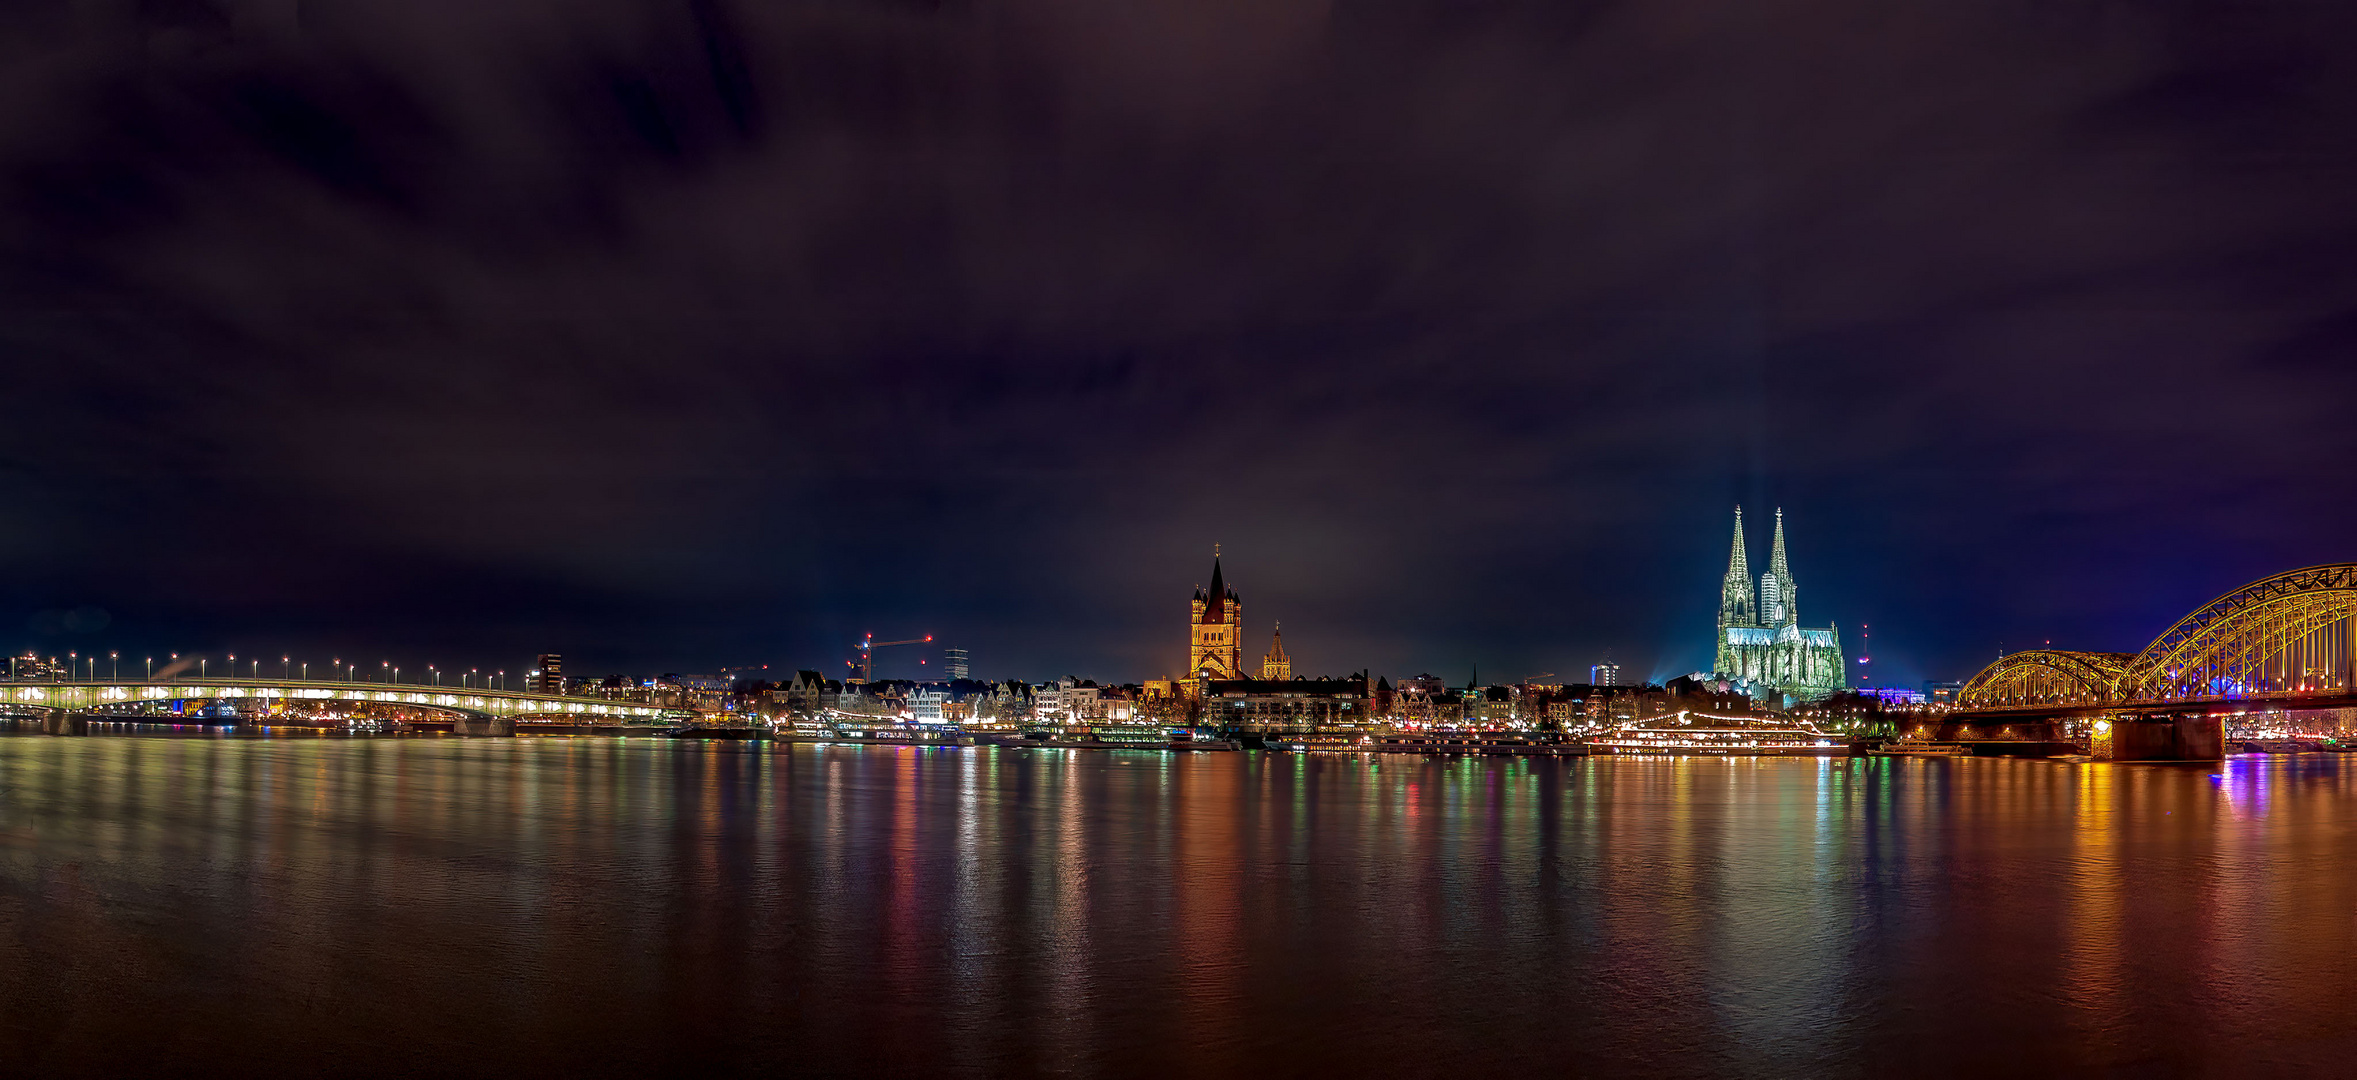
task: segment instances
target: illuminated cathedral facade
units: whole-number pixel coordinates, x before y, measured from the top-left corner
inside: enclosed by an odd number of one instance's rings
[[[1796,584],[1789,568],[1781,511],[1777,510],[1769,569],[1754,582],[1748,568],[1748,556],[1741,509],[1737,507],[1730,562],[1724,578],[1717,627],[1714,674],[1750,685],[1758,697],[1779,697],[1792,702],[1816,701],[1846,687],[1846,673],[1837,627],[1805,628],[1799,625]]]

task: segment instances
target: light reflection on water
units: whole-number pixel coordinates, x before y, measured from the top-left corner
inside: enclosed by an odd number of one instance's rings
[[[262,1072],[608,1075],[650,1072],[1169,1075],[1470,1075],[1536,1070],[1691,1075],[1959,1074],[2096,1068],[2192,1073],[2343,1069],[2357,1043],[2343,1004],[2357,991],[2357,771],[2337,756],[2237,758],[2220,767],[2101,767],[2031,761],[1666,759],[1577,762],[679,743],[656,740],[210,739],[0,737],[0,1062],[59,1075]]]

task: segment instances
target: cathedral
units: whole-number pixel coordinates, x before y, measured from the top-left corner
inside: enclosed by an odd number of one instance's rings
[[[1789,570],[1781,512],[1777,510],[1769,569],[1758,577],[1756,594],[1750,572],[1741,509],[1737,508],[1729,567],[1723,581],[1715,651],[1715,675],[1748,684],[1757,696],[1782,698],[1789,702],[1817,701],[1846,687],[1846,676],[1837,627],[1801,628],[1797,611],[1797,587]]]

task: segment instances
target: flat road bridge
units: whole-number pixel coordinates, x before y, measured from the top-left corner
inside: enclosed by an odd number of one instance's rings
[[[49,681],[0,683],[0,714],[35,717],[57,732],[75,729],[74,721],[101,720],[206,722],[203,713],[227,704],[236,717],[254,722],[270,717],[307,719],[343,715],[445,722],[462,733],[511,734],[516,724],[667,725],[693,718],[691,710],[648,704],[526,691],[433,687],[367,682],[229,678],[150,683],[110,681]]]

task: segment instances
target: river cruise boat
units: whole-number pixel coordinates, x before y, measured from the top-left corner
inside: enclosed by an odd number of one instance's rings
[[[2229,752],[2273,755],[2327,752],[2330,748],[2318,739],[2280,738],[2242,739],[2237,746],[2230,743]]]
[[[1002,745],[1062,749],[1119,749],[1209,751],[1238,750],[1238,744],[1229,740],[1201,736],[1192,729],[1146,724],[1124,724],[1104,723],[1024,729],[1019,738],[1002,740]]]
[[[1719,717],[1683,713],[1618,729],[1587,739],[1586,745],[1593,754],[1677,756],[1848,756],[1853,752],[1845,737],[1821,731],[1806,722],[1738,717]]]
[[[958,728],[939,725],[902,724],[848,724],[811,720],[798,720],[788,724],[780,724],[771,737],[780,741],[877,745],[969,746],[977,744],[974,735]]]
[[[1587,745],[1523,732],[1442,731],[1436,732],[1401,733],[1386,737],[1367,748],[1375,752],[1437,756],[1490,756],[1545,757],[1586,756],[1591,752]]]
[[[1263,734],[1258,737],[1260,747],[1269,750],[1314,753],[1363,753],[1375,750],[1371,737],[1355,732],[1293,732]]]

